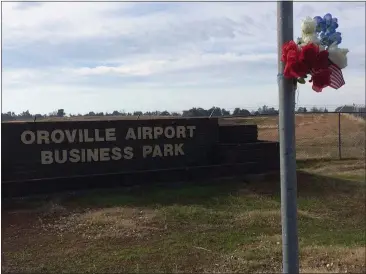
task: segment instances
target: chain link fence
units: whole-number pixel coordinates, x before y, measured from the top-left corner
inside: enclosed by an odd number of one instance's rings
[[[323,158],[326,159],[344,159],[348,158],[365,159],[365,123],[366,112],[350,113],[328,112],[326,113],[306,113],[296,114],[296,126],[295,130],[296,140],[296,155],[297,159]],[[279,141],[278,123],[279,119],[278,115],[262,115],[264,116],[242,117],[233,117],[220,119],[222,124],[254,124],[258,125],[259,140]]]

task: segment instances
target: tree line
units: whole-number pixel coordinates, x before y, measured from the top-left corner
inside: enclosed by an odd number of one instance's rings
[[[232,112],[224,108],[217,107],[213,107],[206,109],[199,107],[194,107],[188,110],[184,110],[180,113],[176,112],[162,111],[150,111],[144,112],[140,111],[130,112],[118,111],[116,110],[112,112],[95,112],[91,111],[85,114],[66,114],[64,109],[59,109],[48,114],[31,114],[28,110],[17,114],[13,112],[2,113],[2,121],[27,120],[35,120],[53,117],[71,117],[94,116],[161,116],[184,117],[211,117],[238,116],[242,117],[262,115],[277,115],[279,110],[265,105],[255,110],[250,111],[243,108],[235,108]],[[313,107],[309,109],[305,107],[300,107],[296,109],[296,113],[304,113],[308,112],[313,113],[321,113],[328,112],[327,108],[321,108]],[[355,112],[355,106],[340,106],[334,111]],[[366,112],[364,107],[357,111]]]

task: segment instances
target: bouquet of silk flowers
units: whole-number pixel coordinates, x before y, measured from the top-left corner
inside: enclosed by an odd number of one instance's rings
[[[327,13],[324,17],[317,16],[313,18],[308,17],[302,22],[301,29],[301,37],[294,41],[290,41],[284,44],[282,48],[282,55],[281,60],[285,65],[283,74],[285,78],[294,79],[295,83],[305,84],[306,78],[310,75],[309,83],[312,83],[312,89],[317,92],[321,92],[325,88],[329,86],[334,89],[338,89],[345,84],[342,71],[347,65],[347,54],[350,50],[337,47],[342,41],[341,33],[336,31],[338,27],[338,22],[337,18],[333,18],[331,14]]]

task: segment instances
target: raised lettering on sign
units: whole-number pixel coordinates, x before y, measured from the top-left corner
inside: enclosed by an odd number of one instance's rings
[[[110,160],[116,161],[124,159],[127,160],[132,159],[134,155],[133,148],[131,147],[125,147],[122,151],[122,149],[118,147],[112,148],[106,148],[84,149],[58,150],[50,151],[41,151],[41,164],[51,164],[55,163],[59,164],[63,164],[67,162],[76,163],[95,162],[112,161]]]
[[[104,130],[96,129],[91,130],[89,129],[80,129],[64,130],[56,129],[50,132],[45,130],[31,131],[24,131],[21,135],[21,141],[25,144],[53,144],[51,143],[57,144],[66,142],[71,143],[82,143],[116,141],[115,128],[108,128]]]
[[[169,126],[165,127],[146,127],[128,128],[125,139],[128,140],[147,140],[163,138],[169,139],[188,138],[193,138],[194,134],[194,130],[196,129],[196,126]]]
[[[177,144],[171,145],[173,144],[168,144],[149,146],[143,146],[143,158],[152,157],[158,157],[177,156],[184,155],[183,147],[183,143],[179,144]]]
[[[84,148],[75,148],[65,149],[64,145],[62,149],[57,149],[57,144],[71,143],[87,143],[116,142],[116,128],[107,128],[105,129],[55,129],[50,131],[44,130],[37,130],[35,131],[27,130],[22,133],[20,137],[22,143],[26,145],[52,145],[49,149],[44,150],[40,152],[40,161],[42,165],[74,163],[100,162],[130,160],[136,156],[144,158],[168,157],[185,156],[184,143],[167,144],[152,144],[154,145],[142,144],[135,152],[133,147],[128,146],[121,148],[116,146],[112,147]],[[193,138],[197,126],[170,126],[162,127],[158,126],[154,127],[143,126],[143,127],[128,128],[123,136],[125,141],[146,140],[167,139],[167,141],[174,139],[186,139]]]

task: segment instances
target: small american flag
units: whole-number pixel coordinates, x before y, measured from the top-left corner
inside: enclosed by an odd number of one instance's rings
[[[338,89],[344,85],[345,85],[345,83],[341,69],[336,65],[330,61],[329,62],[329,68],[331,72],[330,79],[330,85],[328,85],[334,89]],[[315,70],[311,69],[311,74],[315,73]]]

